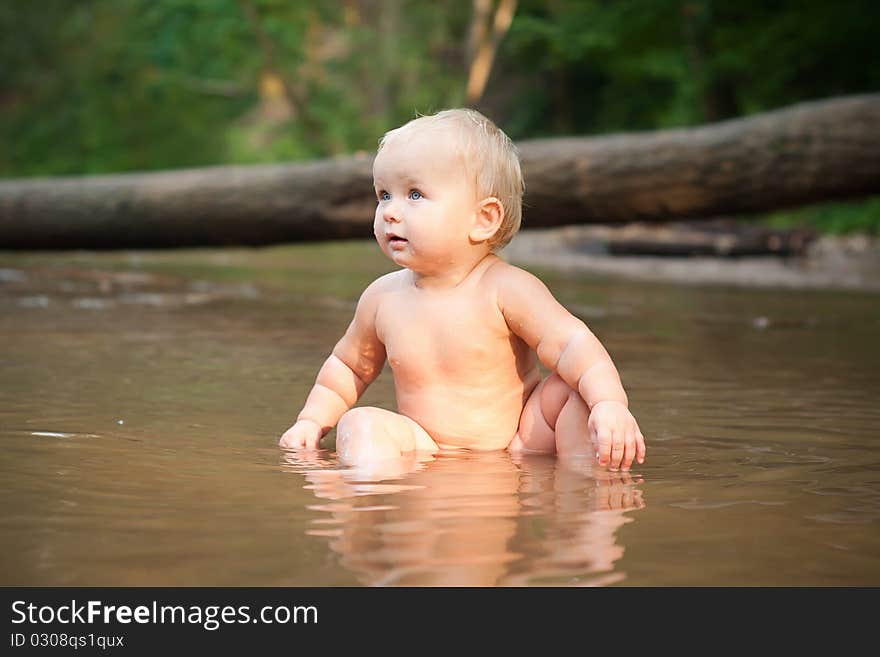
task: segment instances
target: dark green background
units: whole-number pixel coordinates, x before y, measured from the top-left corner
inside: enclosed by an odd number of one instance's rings
[[[374,149],[379,135],[415,115],[465,103],[466,46],[473,5],[467,0],[429,2],[348,0],[330,3],[289,0],[7,0],[0,3],[0,177],[101,173],[240,163],[291,161]],[[872,0],[827,1],[819,0],[520,0],[510,29],[498,52],[486,92],[477,105],[515,139],[685,126],[763,111],[799,101],[880,90],[880,4]],[[875,199],[773,216],[777,223],[810,221],[833,231],[875,230],[880,221],[880,203]],[[266,71],[284,81],[295,103],[279,119],[259,85]]]

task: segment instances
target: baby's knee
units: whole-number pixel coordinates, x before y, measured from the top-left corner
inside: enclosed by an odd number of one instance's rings
[[[357,407],[345,413],[337,424],[337,445],[355,442],[379,442],[391,444],[401,453],[415,451],[437,452],[439,448],[427,432],[413,420],[405,416],[378,407]]]
[[[359,407],[351,409],[342,415],[337,424],[337,440],[348,438],[355,434],[369,432],[375,424],[375,409],[368,407]]]
[[[372,450],[373,437],[375,433],[375,410],[368,407],[358,407],[347,411],[340,419],[337,424],[336,435],[336,449],[341,461],[345,463],[362,461]]]
[[[554,428],[558,417],[563,408],[567,403],[575,398],[580,399],[580,395],[574,390],[560,377],[554,373],[546,379],[541,390],[540,401],[540,409],[543,416],[549,427]]]
[[[357,407],[349,410],[343,414],[337,424],[341,425],[353,422],[357,422],[366,416],[366,407]]]

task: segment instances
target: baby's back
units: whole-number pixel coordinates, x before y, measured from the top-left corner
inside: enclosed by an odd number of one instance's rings
[[[524,342],[510,331],[498,307],[490,277],[484,275],[489,266],[508,267],[500,259],[493,257],[484,262],[464,281],[452,290],[424,290],[413,286],[407,270],[396,271],[378,303],[376,318],[377,335],[384,344],[394,380],[399,412],[415,420],[442,446],[468,447],[474,449],[501,449],[507,446],[516,432],[524,401],[540,379],[535,355]]]

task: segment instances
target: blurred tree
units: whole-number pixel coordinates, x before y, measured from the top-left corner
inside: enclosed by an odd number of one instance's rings
[[[9,147],[0,151],[0,176],[89,173],[303,159],[373,148],[383,131],[415,114],[463,103],[464,34],[470,7],[459,2],[409,3],[398,0],[349,0],[339,3],[253,0],[46,0],[39,3],[0,3],[0,55],[5,63],[0,72],[0,138]]]
[[[880,44],[875,35],[880,19],[880,3],[870,0],[715,0],[522,0],[499,58],[494,79],[506,81],[489,85],[483,104],[502,108],[508,130],[516,138],[563,133],[591,133],[691,125],[770,109],[798,101],[880,89]]]
[[[516,139],[562,134],[586,134],[687,125],[760,111],[807,99],[880,89],[880,50],[874,28],[880,21],[880,4],[870,0],[652,0],[440,0],[428,3],[405,0],[344,0],[332,3],[296,0],[43,0],[0,3],[0,141],[0,176],[93,173],[308,159],[373,148],[382,132],[420,113],[469,102],[495,118]]]
[[[475,104],[483,95],[499,45],[509,29],[516,9],[517,0],[500,0],[493,12],[492,0],[473,0],[473,5],[468,42],[468,76],[466,94],[466,99],[469,105]]]

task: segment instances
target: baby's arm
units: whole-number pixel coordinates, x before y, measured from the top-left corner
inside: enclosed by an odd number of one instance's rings
[[[358,303],[354,317],[348,328],[320,369],[316,380],[294,425],[284,433],[279,442],[280,446],[286,448],[299,447],[316,448],[319,441],[357,401],[369,385],[381,372],[386,356],[385,348],[376,333],[375,318],[379,298],[388,276],[375,280],[363,293]]]
[[[590,410],[589,432],[596,444],[599,464],[628,469],[634,460],[643,463],[645,456],[645,443],[637,423],[628,409],[628,401],[617,370],[606,349],[581,320],[575,317],[560,304],[541,281],[526,271],[504,264],[495,267],[497,300],[508,326],[534,350],[543,364],[555,372],[573,389],[578,391]]]

